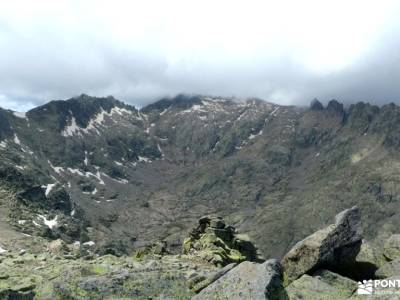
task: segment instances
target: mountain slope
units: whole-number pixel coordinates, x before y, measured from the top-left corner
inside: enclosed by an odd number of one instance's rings
[[[366,236],[371,239],[379,232],[383,238],[397,228],[400,195],[398,170],[400,165],[399,148],[400,107],[393,105],[378,107],[360,102],[345,109],[334,99],[325,108],[317,101],[308,109],[276,105],[256,99],[243,101],[213,97],[181,95],[171,99],[163,99],[140,110],[111,98],[97,98],[83,95],[65,101],[54,101],[30,111],[24,115],[5,110],[0,110],[0,184],[15,194],[15,201],[7,201],[9,224],[23,233],[69,240],[95,241],[97,251],[118,253],[146,245],[160,239],[166,239],[172,249],[180,247],[182,239],[195,220],[205,214],[219,214],[253,239],[267,257],[280,257],[296,242],[327,223],[338,212],[357,203],[363,211]]]

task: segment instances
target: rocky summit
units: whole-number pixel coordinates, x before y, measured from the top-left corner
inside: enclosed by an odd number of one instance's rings
[[[163,99],[140,109],[124,103],[111,96],[99,98],[83,94],[70,99],[53,101],[24,113],[0,109],[0,265],[0,294],[2,298],[71,299],[150,298],[185,299],[193,296],[207,298],[218,290],[216,297],[258,297],[276,290],[280,297],[311,299],[323,294],[354,298],[354,284],[365,279],[379,279],[397,276],[399,253],[400,163],[400,107],[394,104],[377,106],[362,102],[345,106],[335,99],[325,104],[315,98],[310,107],[281,106],[258,99],[241,99],[196,95],[182,95]],[[243,281],[258,287],[239,294],[222,287],[236,284],[244,288]]]

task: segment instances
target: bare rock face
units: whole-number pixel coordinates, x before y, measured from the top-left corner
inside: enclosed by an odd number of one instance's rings
[[[284,280],[286,285],[297,279],[304,274],[309,273],[321,268],[336,269],[344,265],[351,264],[355,259],[360,249],[362,239],[362,235],[360,217],[360,212],[357,207],[353,207],[338,214],[335,219],[335,223],[323,229],[318,231],[299,242],[285,255],[281,262],[284,270]]]
[[[255,261],[259,259],[259,255],[255,246],[248,238],[247,236],[238,234],[233,226],[227,226],[222,218],[206,216],[199,219],[199,225],[190,232],[189,237],[184,240],[183,245],[183,254],[193,254],[206,261],[219,266],[224,266],[228,264],[241,262],[246,260]]]
[[[208,299],[262,299],[281,300],[288,299],[282,284],[282,272],[281,267],[278,261],[272,259],[261,264],[250,262],[243,262],[210,285],[205,288],[198,294],[192,298],[193,300]]]

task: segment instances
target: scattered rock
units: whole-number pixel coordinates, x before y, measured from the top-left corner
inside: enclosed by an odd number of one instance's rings
[[[316,232],[298,243],[286,254],[282,260],[282,265],[284,269],[284,276],[286,285],[300,277],[302,275],[316,270],[320,268],[337,268],[355,261],[355,259],[360,249],[361,243],[361,233],[360,212],[357,207],[353,207],[338,214],[335,219],[335,223],[323,229]]]
[[[262,264],[251,262],[243,262],[231,270],[214,282],[205,288],[198,294],[192,298],[193,300],[208,299],[287,299],[287,296],[282,284],[282,278],[281,267],[278,261],[274,260],[269,260]]]

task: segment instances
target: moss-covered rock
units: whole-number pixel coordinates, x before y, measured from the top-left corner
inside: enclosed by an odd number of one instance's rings
[[[246,260],[257,261],[260,257],[254,244],[249,240],[247,236],[237,234],[234,227],[226,225],[222,218],[218,217],[204,216],[199,221],[199,225],[191,231],[189,237],[184,240],[183,245],[183,253],[195,255],[206,261],[219,266],[224,266],[230,263],[241,262]]]

